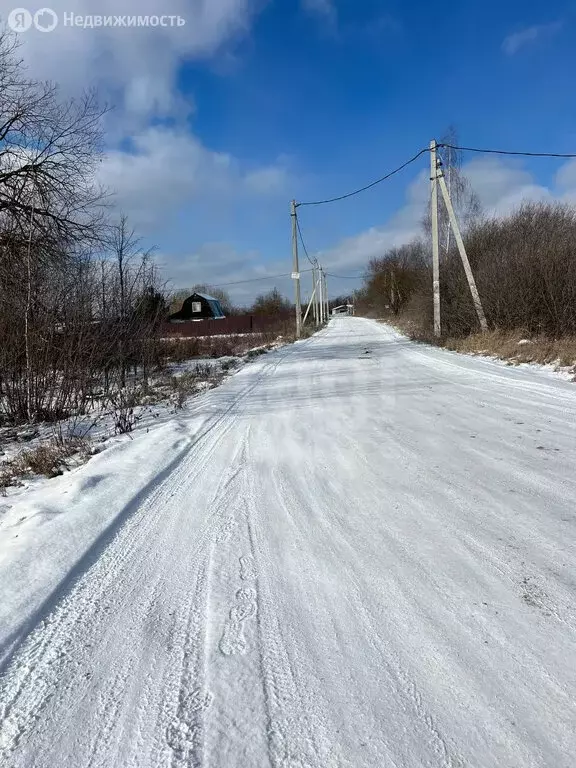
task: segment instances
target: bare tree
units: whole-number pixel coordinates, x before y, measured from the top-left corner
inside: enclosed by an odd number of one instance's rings
[[[449,192],[461,230],[465,232],[482,218],[482,206],[478,196],[471,186],[463,171],[463,159],[462,152],[452,147],[458,147],[459,141],[456,127],[450,125],[439,142],[448,146],[440,147],[439,156]],[[446,257],[454,243],[452,230],[448,214],[441,196],[439,206],[439,233],[442,252]],[[422,221],[423,227],[427,237],[431,237],[431,214],[427,208]]]
[[[107,220],[102,194],[95,181],[100,154],[102,110],[92,92],[77,101],[61,101],[57,87],[28,79],[16,54],[15,38],[0,32],[0,308],[0,413],[12,421],[53,421],[111,405],[116,412],[119,431],[128,431],[132,425],[134,397],[138,387],[146,387],[149,368],[159,361],[159,334],[165,311],[164,292],[150,250],[145,250],[124,216],[112,223]],[[130,372],[130,388],[125,387]]]
[[[282,296],[278,290],[275,288],[267,293],[257,296],[251,309],[251,312],[256,315],[278,315],[290,311],[292,307],[290,302]]]
[[[153,277],[150,273],[153,249],[144,250],[141,245],[141,240],[136,235],[135,231],[129,227],[127,216],[122,214],[118,222],[112,225],[109,230],[108,243],[114,266],[118,287],[116,302],[110,302],[109,306],[115,310],[118,323],[119,336],[118,341],[118,358],[121,380],[120,385],[123,389],[126,385],[127,348],[128,338],[132,331],[133,315],[135,302],[138,292],[142,293],[152,284],[156,283],[156,273]]]
[[[30,79],[17,55],[19,44],[15,35],[4,30],[0,32],[0,219],[9,217],[11,227],[25,237],[28,232],[32,210],[38,228],[54,241],[67,241],[94,237],[97,233],[97,224],[102,223],[105,194],[95,182],[95,172],[102,148],[102,118],[107,109],[99,104],[94,90],[88,92],[78,99],[61,100],[57,85]]]

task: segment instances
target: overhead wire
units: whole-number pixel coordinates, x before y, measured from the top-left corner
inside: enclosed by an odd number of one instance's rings
[[[514,151],[473,147],[463,147],[443,142],[436,144],[438,149],[442,148],[451,149],[457,151],[510,156],[541,157],[568,159],[576,158],[576,153],[531,152],[527,151]],[[421,150],[408,160],[398,167],[375,181],[355,191],[336,197],[318,201],[296,203],[296,207],[315,206],[332,203],[350,198],[370,189],[392,177],[417,160],[423,155],[430,151],[429,147]],[[367,275],[355,276],[344,276],[327,273],[326,274],[337,279],[365,279]],[[297,218],[299,235],[307,258],[312,263],[305,245],[299,223]]]
[[[429,146],[420,150],[413,156],[396,168],[378,179],[352,192],[340,196],[317,201],[311,201],[296,203],[296,207],[316,206],[328,204],[348,199],[364,192],[378,185],[391,178],[419,159],[423,155],[430,151]],[[576,158],[576,153],[561,153],[517,151],[458,146],[442,142],[437,144],[437,148],[445,148],[457,151],[508,156],[543,157],[566,159]],[[213,284],[212,287],[226,287],[287,277],[291,277],[292,273],[284,273],[268,276],[218,284]],[[311,259],[304,240],[298,217],[296,217],[298,233],[306,257],[313,268],[300,271],[304,273],[311,272],[319,266],[317,258]],[[368,275],[350,276],[344,276],[331,273],[324,273],[329,276],[338,279],[365,279]]]
[[[317,201],[309,201],[297,203],[297,207],[312,206],[317,206],[336,202],[350,198],[370,189],[392,177],[417,160],[423,155],[430,151],[429,146],[422,149],[412,157],[397,168],[374,181],[352,192],[339,196]],[[443,142],[437,144],[437,148],[443,148],[452,149],[457,151],[514,156],[541,157],[568,159],[576,158],[576,153],[562,153],[518,151],[459,146]]]
[[[314,269],[318,267],[318,261],[315,257],[314,262],[310,257],[305,243],[297,214],[296,215],[296,222],[300,240],[305,254],[308,260]]]
[[[282,274],[270,275],[263,277],[231,282],[218,284],[210,284],[210,288],[224,287],[229,286],[255,282],[268,280],[286,277],[291,277],[292,273],[284,273]],[[306,273],[312,271],[312,269],[305,269],[300,271]]]
[[[353,280],[362,279],[366,279],[371,276],[370,275],[362,274],[363,275],[351,276],[346,276],[338,275],[331,273],[326,272],[326,275],[337,279],[348,279]]]
[[[329,199],[317,201],[297,203],[297,207],[312,206],[317,206],[331,203],[347,199],[368,190],[392,177],[417,160],[424,154],[431,150],[428,148],[424,148],[400,166],[377,180],[359,189],[341,196]]]
[[[445,143],[440,143],[436,146],[439,148],[446,148],[464,152],[468,152],[514,156],[539,157],[561,158],[566,159],[576,158],[576,153],[560,153],[538,152],[514,151],[491,149],[485,149],[479,148],[458,146]]]

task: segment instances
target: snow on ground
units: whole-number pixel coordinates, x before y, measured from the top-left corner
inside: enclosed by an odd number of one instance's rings
[[[494,363],[497,366],[514,366],[520,369],[527,370],[571,382],[576,382],[576,366],[572,365],[570,366],[562,365],[559,359],[554,363],[547,363],[525,362],[519,363],[503,359],[486,351],[484,352],[445,350],[446,354],[454,356],[466,356],[479,358],[485,361]],[[399,338],[408,339],[408,335],[395,327],[387,325],[385,326]],[[518,342],[519,347],[534,343],[531,340],[523,339]]]
[[[366,767],[573,768],[576,749],[576,686],[575,525],[576,391],[573,384],[412,343],[385,326],[358,318],[336,318],[318,336],[262,357],[140,439],[112,447],[83,467],[22,498],[3,516],[0,568],[1,601],[0,764],[9,768],[247,766],[286,768]]]
[[[252,356],[248,354],[243,356],[226,356],[218,358],[193,358],[177,363],[171,363],[161,372],[150,378],[150,394],[137,396],[139,403],[133,407],[133,430],[123,438],[133,439],[156,425],[172,418],[175,412],[193,397],[219,384],[221,380],[245,363]],[[84,438],[92,444],[88,452],[95,453],[104,449],[109,440],[117,436],[115,412],[112,406],[105,407],[95,404],[84,416],[67,419],[54,424],[46,423],[16,427],[0,427],[0,471],[6,462],[12,462],[24,451],[33,451],[40,446],[49,444],[58,436]],[[19,496],[33,488],[46,485],[47,479],[39,475],[28,474],[17,478],[17,483],[2,489],[6,497]],[[85,459],[80,453],[67,459],[67,467],[72,468],[84,463]],[[187,376],[193,378],[184,389],[181,403],[176,382],[184,380]],[[0,527],[2,524],[2,507],[0,503]],[[129,383],[129,389],[134,387]]]

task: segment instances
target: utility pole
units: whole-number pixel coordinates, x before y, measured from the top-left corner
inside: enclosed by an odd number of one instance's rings
[[[326,319],[328,322],[330,318],[329,301],[326,275],[323,271],[324,291],[324,292],[326,307]]]
[[[324,299],[324,274],[320,266],[320,273],[318,277],[318,283],[320,286],[320,293],[319,297],[320,303],[320,322],[323,323],[326,319],[326,305]]]
[[[301,326],[302,322],[301,309],[300,275],[299,270],[298,247],[297,216],[296,210],[297,206],[295,199],[291,203],[292,235],[293,269],[292,278],[295,284],[295,301],[296,323],[296,337],[301,338]]]
[[[322,293],[321,276],[321,272],[318,266],[317,277],[317,284],[318,288],[317,292],[318,310],[317,308],[318,314],[318,322],[320,326],[322,323],[323,318],[322,305]]]
[[[315,307],[316,297],[318,285],[314,285],[312,294],[305,313],[303,318],[302,325],[304,326],[308,317],[311,307]]]
[[[446,206],[456,242],[459,250],[475,308],[482,331],[486,332],[488,328],[487,322],[474,277],[467,255],[446,182],[442,169],[440,167],[437,174],[441,190]]]
[[[431,213],[432,235],[433,275],[434,328],[434,336],[441,337],[440,291],[439,262],[439,237],[438,214],[438,171],[437,144],[436,140],[432,140],[430,144],[431,178]]]
[[[318,295],[317,276],[317,272],[316,267],[313,267],[312,271],[312,275],[313,295],[312,293],[313,301],[313,313],[314,323],[316,327],[319,321],[318,312]]]

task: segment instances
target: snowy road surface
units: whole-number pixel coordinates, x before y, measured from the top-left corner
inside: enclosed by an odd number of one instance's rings
[[[386,327],[358,318],[339,318],[317,337],[259,359],[200,400],[205,424],[198,433],[193,412],[183,446],[168,466],[150,451],[146,461],[163,469],[129,504],[122,501],[122,451],[113,455],[118,467],[117,497],[86,481],[83,488],[110,517],[111,526],[52,599],[40,606],[4,661],[0,693],[0,764],[4,768],[144,768],[197,766],[299,768],[371,767],[490,768],[573,768],[576,763],[576,472],[576,385],[545,376],[410,343]],[[77,474],[88,473],[107,461],[98,456]],[[76,513],[62,501],[61,518]]]

